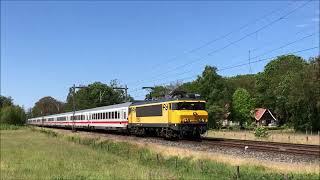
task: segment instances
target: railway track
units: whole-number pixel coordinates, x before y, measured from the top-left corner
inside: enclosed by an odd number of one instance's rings
[[[283,143],[273,142],[261,141],[247,140],[231,139],[219,138],[215,138],[203,137],[202,142],[208,145],[223,146],[242,148],[249,151],[251,150],[268,152],[272,152],[290,154],[302,155],[313,156],[320,158],[320,146],[318,145],[299,144]]]
[[[232,147],[242,149],[246,151],[259,151],[279,153],[288,154],[292,154],[306,156],[310,156],[320,158],[320,145],[297,144],[288,143],[272,142],[263,141],[247,140],[233,139],[223,138],[203,137],[200,141],[187,139],[179,140],[180,142],[193,143],[200,145],[215,146],[219,146]],[[77,131],[96,133],[101,135],[104,134],[109,134],[123,136],[127,137],[127,135],[117,133],[113,132],[114,133],[107,132],[103,130],[94,130],[96,131],[81,129]],[[150,138],[167,141],[160,137],[149,137],[147,136],[143,138]],[[61,128],[64,129],[66,128]]]

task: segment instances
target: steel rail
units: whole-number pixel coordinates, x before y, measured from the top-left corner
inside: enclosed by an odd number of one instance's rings
[[[202,142],[208,145],[228,146],[231,147],[242,148],[246,150],[251,150],[269,152],[273,152],[291,154],[295,154],[312,156],[316,156],[320,158],[320,145],[298,144],[289,143],[273,142],[264,141],[248,140],[233,139],[221,138],[215,138],[203,137]]]

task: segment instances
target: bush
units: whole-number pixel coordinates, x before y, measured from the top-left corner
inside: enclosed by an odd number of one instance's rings
[[[269,134],[266,128],[261,126],[256,128],[255,127],[254,135],[259,138],[264,138],[268,137]]]
[[[250,130],[254,130],[257,126],[255,122],[251,122],[253,123],[246,123],[244,126],[245,129]]]
[[[26,116],[24,111],[21,107],[17,106],[7,106],[1,109],[0,123],[5,124],[21,125],[25,123],[25,120]]]
[[[0,130],[17,130],[23,127],[24,126],[9,125],[11,124],[0,123]]]

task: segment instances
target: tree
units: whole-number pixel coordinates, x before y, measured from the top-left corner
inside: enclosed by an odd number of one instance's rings
[[[61,113],[64,112],[64,103],[61,102],[57,100],[52,97],[48,96],[42,98],[38,101],[37,101],[32,109],[32,116],[35,117],[44,116],[48,115]]]
[[[287,97],[286,97],[287,101],[285,105],[290,116],[289,119],[294,128],[298,130],[306,130],[304,129],[312,130],[320,130],[320,121],[319,123],[320,115],[320,64],[320,60],[319,55],[318,57],[310,59],[308,63],[305,67],[300,73],[296,73],[286,79],[287,85],[291,87],[286,91]],[[289,80],[292,80],[291,84]]]
[[[182,84],[179,88],[184,91],[188,93],[194,93],[198,94],[199,92],[199,85],[197,81],[193,81],[191,82],[187,82]]]
[[[16,106],[12,105],[14,106],[6,106],[2,108],[1,107],[1,112],[0,123],[10,124],[17,125],[21,125],[25,123],[26,118],[24,110],[20,106]]]
[[[146,95],[146,99],[158,99],[163,98],[168,95],[170,91],[168,87],[164,86],[155,86],[151,91],[150,93]]]
[[[230,104],[232,93],[231,88],[221,76],[217,74],[217,69],[216,67],[206,66],[202,74],[202,76],[198,76],[196,83],[198,86],[200,95],[207,101],[207,108],[209,115],[208,124],[210,128],[214,128],[219,127],[220,122],[225,118],[225,114],[227,113],[225,108],[224,108],[226,104]]]
[[[255,96],[257,92],[256,83],[256,75],[254,74],[247,74],[243,75],[239,75],[232,77],[225,78],[227,82],[231,86],[233,91],[234,91],[238,88],[242,88],[247,90],[250,94],[250,95]]]
[[[87,88],[84,88],[79,90],[75,92],[75,104],[76,110],[79,110],[92,108],[110,105],[121,103],[125,101],[125,97],[122,90],[115,90],[111,87],[118,87],[118,83],[114,80],[115,81],[112,81],[110,86],[107,85],[100,82],[96,82],[88,85]],[[67,96],[66,111],[72,111],[73,109],[73,93],[69,92],[68,96]]]
[[[0,95],[0,109],[7,106],[12,106],[13,104],[13,100],[10,96],[8,97],[7,97]]]
[[[250,118],[251,120],[251,110],[253,110],[254,106],[253,100],[251,98],[249,93],[246,89],[240,88],[238,88],[234,93],[232,97],[232,111],[235,122],[236,121],[240,122],[240,127],[244,127],[242,126],[246,123],[251,123]]]
[[[281,56],[269,62],[265,67],[264,72],[257,74],[257,89],[258,93],[257,98],[257,104],[264,107],[271,109],[276,113],[277,117],[280,121],[280,124],[292,123],[292,117],[291,108],[292,103],[289,98],[290,91],[295,90],[296,92],[301,90],[300,86],[302,82],[295,82],[295,79],[301,77],[305,67],[306,67],[307,63],[300,57],[292,55],[284,55],[286,56]]]

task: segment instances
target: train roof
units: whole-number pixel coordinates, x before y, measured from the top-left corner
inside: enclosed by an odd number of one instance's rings
[[[202,99],[190,98],[171,98],[169,99],[161,99],[157,100],[145,101],[147,100],[143,101],[136,101],[131,104],[132,105],[134,106],[139,105],[150,104],[163,102],[174,101],[206,101]]]
[[[75,111],[75,113],[80,113],[94,111],[104,110],[111,109],[121,108],[125,107],[129,107],[132,103],[133,102],[127,102],[125,103],[117,104],[105,106],[93,108],[81,110]],[[65,113],[49,115],[45,116],[40,116],[43,117],[49,117],[47,118],[58,116],[68,115],[73,114],[73,111],[69,112],[65,112]],[[39,118],[40,117],[35,117],[35,118]],[[34,119],[34,118],[30,118],[33,119]]]

